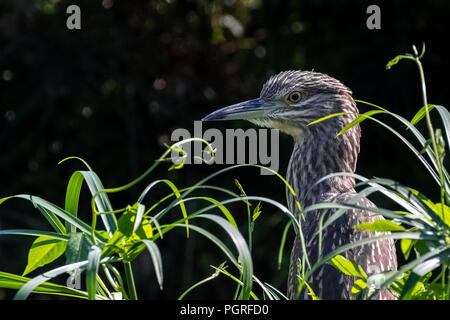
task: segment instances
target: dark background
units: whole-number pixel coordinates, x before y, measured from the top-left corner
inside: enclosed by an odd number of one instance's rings
[[[418,72],[414,63],[406,61],[387,72],[384,65],[396,55],[412,51],[411,45],[426,42],[427,51],[423,59],[430,103],[448,105],[450,94],[446,77],[450,71],[447,55],[450,9],[449,1],[277,1],[249,0],[205,1],[149,0],[145,1],[91,0],[78,1],[46,0],[35,1],[1,0],[0,5],[0,197],[23,193],[37,195],[63,207],[66,185],[72,172],[84,168],[76,161],[57,166],[58,161],[72,154],[84,158],[99,175],[106,187],[122,186],[143,172],[164,152],[172,131],[177,128],[193,129],[193,123],[217,108],[258,96],[262,84],[272,73],[292,69],[316,70],[336,77],[352,89],[355,98],[373,102],[410,119],[422,104]],[[159,298],[174,299],[192,284],[210,275],[213,271],[208,265],[219,265],[226,258],[205,239],[192,233],[188,241],[182,229],[167,235],[159,244],[163,255],[165,280],[163,292],[158,289],[150,258],[145,252],[136,262],[134,268],[140,298]],[[379,176],[391,178],[422,191],[433,199],[439,191],[414,155],[394,136],[369,120],[362,124],[362,148],[357,172],[368,177]],[[263,212],[257,222],[254,237],[255,275],[285,292],[290,245],[288,244],[281,269],[277,270],[277,256],[282,231],[287,220],[277,210],[263,204]],[[156,179],[169,178],[180,188],[190,186],[223,166],[187,165],[180,171],[167,171],[168,165],[163,163],[144,183],[111,198],[116,208],[134,203],[146,184]],[[244,168],[216,178],[211,183],[237,191],[233,179],[238,178],[248,194],[268,196],[284,203],[284,187],[275,177],[259,175],[259,169]],[[43,217],[26,202],[13,199],[0,207],[0,229],[31,228],[50,230]],[[2,236],[0,240],[0,270],[20,274],[26,266],[26,253],[34,239]],[[189,293],[188,298],[232,298],[235,289],[232,281],[223,276]],[[77,3],[81,8],[82,30],[66,29],[66,7]],[[371,3],[381,6],[381,30],[368,30],[366,9]],[[281,135],[281,172],[284,176],[291,150],[291,138]],[[245,207],[238,205],[230,207],[245,234],[247,217]],[[249,124],[240,122],[204,124],[204,128],[250,128]],[[79,215],[89,222],[89,194],[84,190]],[[150,196],[154,202],[169,191],[161,187]],[[14,292],[0,289],[0,299],[11,298]],[[388,118],[380,117],[409,137],[406,131]],[[390,207],[382,198],[373,198],[379,207]],[[180,212],[175,209],[167,219],[180,218]],[[368,106],[360,105],[360,112],[369,110]],[[30,275],[40,274],[40,268]],[[189,206],[194,210],[200,203]]]

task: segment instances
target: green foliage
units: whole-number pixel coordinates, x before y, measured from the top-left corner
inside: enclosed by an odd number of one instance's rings
[[[351,292],[355,297],[361,293],[364,292],[367,287],[367,283],[368,279],[367,275],[363,269],[359,264],[354,261],[349,260],[344,257],[340,255],[336,255],[335,257],[330,260],[329,264],[336,268],[345,274],[349,276],[355,277],[357,278],[354,283],[353,288],[352,286]]]
[[[435,106],[431,104],[422,107],[411,120],[410,123],[413,125],[415,125],[419,123],[426,115],[427,111],[429,112],[435,108]]]
[[[353,173],[334,173],[320,179],[317,183],[337,175],[352,176],[358,183],[359,190],[356,196],[345,204],[318,203],[302,209],[295,192],[282,176],[275,173],[295,198],[300,213],[297,217],[283,205],[271,199],[247,195],[242,185],[236,180],[240,195],[226,189],[205,184],[211,179],[239,167],[247,166],[262,167],[257,165],[238,165],[219,170],[190,187],[180,190],[171,180],[163,179],[150,182],[134,204],[114,210],[107,194],[124,191],[143,181],[161,163],[168,160],[167,156],[172,150],[179,151],[180,144],[202,139],[189,139],[172,145],[145,173],[126,185],[116,188],[104,188],[100,178],[83,159],[72,157],[62,160],[77,159],[86,164],[87,170],[73,172],[67,186],[64,209],[39,197],[23,194],[0,199],[0,205],[13,198],[29,201],[46,219],[53,231],[21,229],[1,230],[0,235],[17,235],[37,237],[30,250],[25,275],[54,261],[64,253],[66,259],[63,265],[31,278],[0,272],[0,287],[18,289],[15,299],[25,299],[33,292],[92,299],[138,299],[132,268],[133,261],[144,251],[150,254],[158,285],[162,290],[164,281],[164,267],[162,257],[165,253],[160,250],[157,242],[176,228],[186,229],[186,239],[191,231],[199,234],[213,243],[223,253],[233,270],[224,263],[217,267],[212,275],[193,285],[181,294],[180,300],[198,286],[223,275],[236,283],[235,299],[260,299],[255,284],[259,286],[263,297],[269,299],[283,299],[287,297],[269,284],[261,281],[254,275],[252,255],[252,235],[262,212],[262,202],[273,205],[289,219],[281,238],[278,262],[280,267],[287,234],[291,225],[299,238],[303,256],[298,261],[299,296],[304,289],[315,300],[320,300],[309,284],[312,275],[323,264],[328,263],[355,279],[352,295],[372,299],[380,289],[387,288],[397,294],[400,299],[450,299],[449,271],[450,257],[450,177],[444,164],[450,133],[450,114],[444,107],[427,102],[422,66],[420,60],[424,52],[419,56],[414,48],[415,54],[395,57],[388,65],[389,69],[402,59],[414,60],[419,67],[424,95],[423,106],[410,121],[382,107],[360,100],[355,101],[376,108],[357,116],[340,134],[367,119],[374,121],[390,131],[404,143],[424,166],[430,177],[436,182],[439,201],[432,201],[424,194],[393,180],[378,178],[368,179]],[[305,248],[318,237],[320,245],[323,231],[349,209],[370,210],[373,214],[385,216],[386,220],[360,224],[356,228],[382,233],[369,238],[346,244],[324,255],[319,249],[319,259],[312,264]],[[386,239],[399,240],[406,263],[397,270],[368,275],[356,262],[346,259],[342,254],[353,248]],[[307,243],[301,228],[302,219],[311,212],[323,212],[330,209],[336,209],[333,214],[320,220],[319,229]],[[396,211],[380,208],[365,208],[358,206],[359,200],[374,193],[381,193],[402,209]],[[78,217],[78,207],[82,187],[85,182],[91,193],[91,224],[86,223]],[[86,272],[85,291],[50,283],[54,277],[69,273],[72,280],[82,272]],[[247,240],[242,234],[234,216],[226,205],[239,201],[245,205],[247,214]],[[419,148],[390,126],[374,117],[383,114],[403,123],[413,136]],[[154,188],[162,184],[168,186],[171,192],[150,206],[143,201]],[[187,196],[202,189],[221,191],[231,198],[221,201],[205,196]],[[221,228],[227,236],[228,242],[197,223],[203,219]],[[435,108],[444,126],[435,130],[428,113]],[[426,119],[429,138],[425,137],[415,126],[422,118]],[[185,158],[182,153],[168,170],[182,169]],[[192,201],[208,204],[192,212],[185,204]],[[169,215],[178,206],[181,212],[181,218],[167,222]],[[313,121],[312,125],[343,114],[337,114]],[[123,264],[123,274],[117,270],[116,264]],[[96,225],[99,216],[104,226]],[[252,201],[258,201],[252,211]]]
[[[355,227],[355,228],[362,229],[375,232],[382,232],[399,231],[403,231],[406,229],[405,228],[398,224],[390,220],[376,220],[376,221],[369,223],[363,223],[356,226]]]
[[[59,295],[84,299],[88,299],[86,293],[82,291],[51,283],[46,282],[39,285],[34,288],[34,292],[38,293]],[[0,272],[0,287],[5,288],[14,289],[18,289],[31,280],[30,278],[16,275],[4,272]],[[102,297],[97,296],[98,299]]]
[[[33,243],[29,251],[28,258],[28,263],[23,274],[24,276],[37,268],[41,267],[55,260],[65,252],[67,244],[67,242],[63,240],[55,239],[48,238],[44,236],[40,236]]]
[[[255,221],[261,215],[261,202],[265,201],[280,208],[293,220],[293,215],[282,205],[272,200],[261,197],[248,197],[239,183],[240,196],[228,190],[217,187],[205,185],[208,180],[220,174],[243,165],[226,168],[202,180],[194,186],[180,190],[170,180],[157,180],[148,184],[135,203],[114,211],[108,197],[108,193],[123,191],[135,185],[164,161],[171,150],[171,146],[143,175],[122,187],[105,189],[100,179],[88,164],[82,159],[75,157],[65,158],[61,163],[70,159],[80,160],[87,167],[88,171],[74,171],[67,186],[65,204],[63,209],[41,198],[29,195],[19,195],[0,199],[0,205],[9,199],[18,198],[30,201],[46,219],[56,232],[23,229],[1,230],[0,235],[21,235],[37,237],[29,252],[28,264],[23,274],[27,274],[54,261],[64,253],[66,264],[38,275],[31,279],[5,273],[0,273],[0,287],[19,289],[14,299],[25,299],[33,292],[62,295],[92,299],[138,299],[132,268],[132,263],[144,250],[150,254],[158,285],[162,291],[164,278],[162,255],[158,245],[158,240],[175,228],[185,228],[189,238],[189,230],[199,233],[216,245],[235,268],[238,277],[221,267],[210,280],[222,273],[237,283],[235,298],[241,299],[258,298],[252,288],[254,283],[258,284],[267,299],[286,298],[283,294],[268,284],[262,282],[254,276],[250,245]],[[248,243],[238,229],[238,225],[226,205],[234,202],[243,202],[247,206],[249,238]],[[85,181],[91,193],[92,220],[90,225],[78,218],[78,207],[82,186]],[[86,272],[85,291],[54,284],[49,281],[58,276],[69,273],[72,283],[82,272]],[[172,192],[148,208],[143,202],[147,194],[157,185],[161,183],[168,186]],[[230,238],[235,250],[224,241],[206,229],[193,223],[202,219],[209,221],[221,227]],[[215,189],[232,196],[229,200],[219,201],[210,197],[201,196],[187,197],[190,193],[203,189]],[[169,212],[179,206],[182,213],[182,218],[168,223],[160,224],[161,219]],[[190,201],[203,201],[209,204],[194,212],[189,212],[185,204]],[[217,208],[225,218],[207,213]],[[195,138],[176,143],[172,148],[178,148],[180,144],[195,140]],[[253,200],[258,202],[252,213],[249,209]],[[113,265],[123,263],[123,274]],[[102,220],[104,228],[98,228],[97,223],[98,216]],[[198,285],[198,283],[182,294],[181,298]],[[287,182],[280,175],[282,182]]]
[[[450,275],[448,271],[450,262],[450,197],[450,178],[444,165],[445,151],[449,147],[450,129],[450,113],[442,106],[428,103],[426,93],[425,82],[421,59],[425,52],[424,45],[420,56],[413,45],[414,54],[399,55],[390,61],[385,68],[390,69],[402,59],[412,60],[417,64],[421,79],[423,99],[423,106],[410,121],[379,106],[359,100],[357,102],[378,108],[358,116],[338,134],[344,134],[350,128],[366,119],[371,119],[391,131],[404,143],[422,163],[436,183],[440,201],[435,203],[422,193],[392,180],[376,178],[370,179],[351,174],[355,179],[361,181],[358,185],[363,188],[352,201],[345,205],[327,204],[317,204],[304,209],[304,213],[313,210],[339,208],[324,224],[323,229],[350,208],[364,209],[383,216],[387,219],[361,224],[355,228],[384,233],[367,240],[361,240],[337,249],[319,260],[317,264],[311,268],[310,274],[319,266],[330,259],[332,265],[348,275],[358,277],[352,290],[355,294],[364,292],[366,298],[371,299],[381,288],[387,288],[397,294],[399,299],[450,299]],[[388,238],[400,240],[400,249],[407,262],[396,271],[374,274],[365,279],[355,271],[360,268],[336,255],[358,245]],[[378,191],[404,209],[396,211],[377,208],[362,208],[357,206],[358,199]],[[414,145],[389,125],[373,117],[377,114],[386,114],[401,122],[411,132],[422,148],[418,150]],[[444,128],[435,129],[429,114],[432,109],[437,109]],[[425,117],[430,138],[426,139],[415,125]],[[313,122],[317,123],[330,118],[329,116]],[[340,116],[340,113],[331,116]]]
[[[340,270],[347,275],[367,279],[367,276],[362,267],[355,262],[351,261],[340,255],[336,255],[335,257],[330,260],[330,264]]]

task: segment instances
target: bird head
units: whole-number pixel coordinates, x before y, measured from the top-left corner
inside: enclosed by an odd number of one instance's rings
[[[202,121],[231,120],[242,119],[263,127],[278,129],[296,138],[302,137],[308,129],[308,124],[315,120],[333,113],[346,112],[358,112],[351,96],[352,92],[339,81],[327,75],[321,73],[308,71],[285,71],[271,77],[263,86],[260,97],[225,107],[206,116]]]

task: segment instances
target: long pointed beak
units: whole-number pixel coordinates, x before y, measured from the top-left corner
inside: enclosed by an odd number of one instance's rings
[[[208,115],[201,120],[204,121],[232,120],[242,119],[246,120],[262,118],[268,115],[269,113],[277,108],[277,106],[274,102],[268,101],[262,98],[258,98],[256,99],[250,100],[229,106],[218,110]]]

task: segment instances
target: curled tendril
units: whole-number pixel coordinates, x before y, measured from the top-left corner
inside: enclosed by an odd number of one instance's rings
[[[417,49],[415,45],[412,46],[412,47],[414,54],[407,53],[403,55],[399,55],[395,57],[387,63],[386,68],[388,70],[392,68],[392,66],[396,65],[400,60],[405,59],[415,60],[419,59],[420,60],[423,56],[425,53],[425,48],[426,50],[425,43],[423,43],[422,48],[421,54],[419,56]]]
[[[208,146],[203,150],[202,155],[207,155],[208,159],[203,156],[194,156],[194,159],[202,163],[211,164],[214,160],[215,154],[217,150],[216,148],[213,148],[209,142],[203,139],[199,138],[189,138],[176,143],[170,146],[166,144],[165,145],[168,149],[157,161],[172,161],[173,165],[168,169],[169,171],[175,169],[181,169],[184,165],[188,156],[186,152],[181,146],[182,144],[189,143],[192,141],[200,141]],[[170,152],[171,156],[167,157]]]

